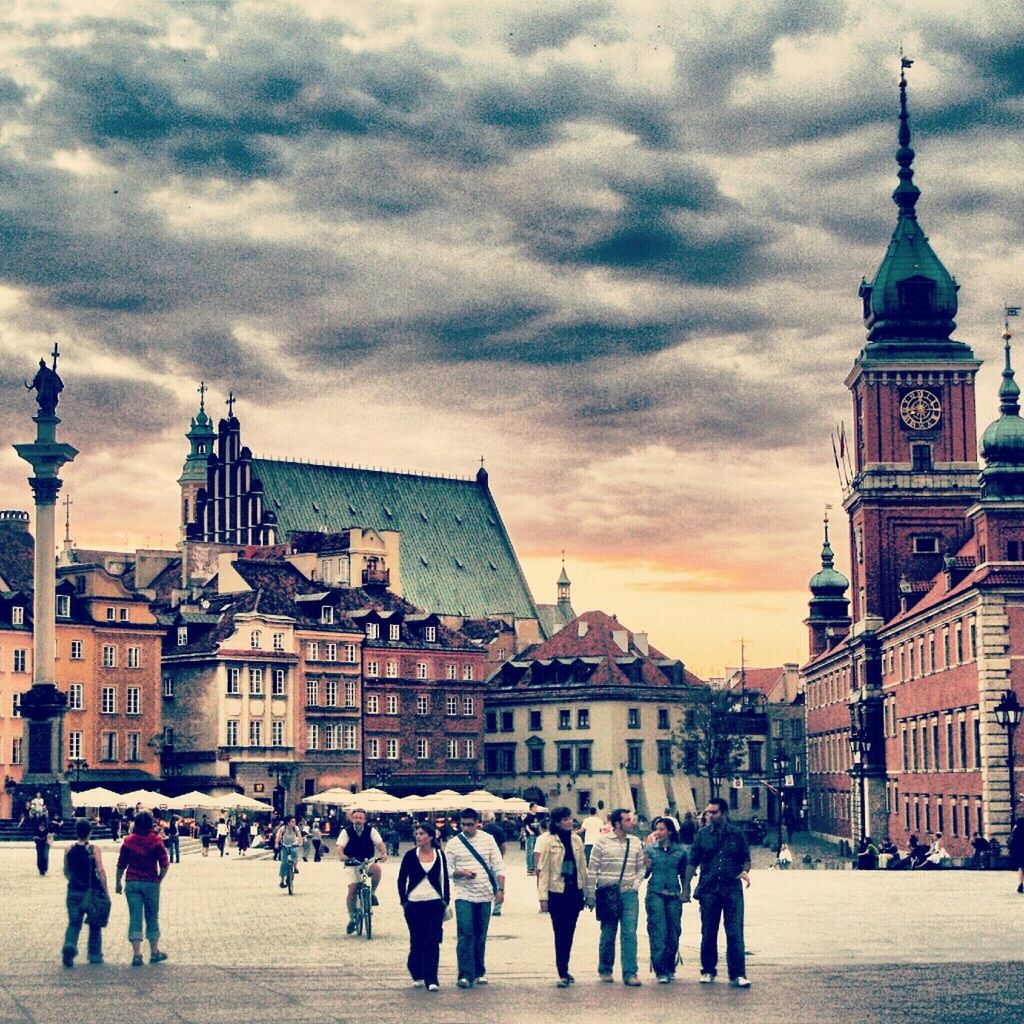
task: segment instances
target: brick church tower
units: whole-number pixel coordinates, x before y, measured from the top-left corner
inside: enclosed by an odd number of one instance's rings
[[[901,596],[923,587],[942,568],[943,555],[960,547],[966,532],[964,514],[979,496],[974,384],[979,363],[968,346],[952,339],[959,287],[932,249],[917,218],[916,207],[920,192],[913,178],[905,73],[901,72],[897,160],[899,183],[892,196],[898,210],[896,229],[872,283],[862,282],[860,293],[868,340],[846,381],[853,395],[855,475],[843,502],[850,519],[852,615],[855,624],[870,616],[887,622],[900,610]]]

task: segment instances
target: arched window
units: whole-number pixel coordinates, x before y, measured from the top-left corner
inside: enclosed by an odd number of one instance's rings
[[[250,639],[250,648],[257,649],[261,647],[261,631],[257,629],[251,632]]]

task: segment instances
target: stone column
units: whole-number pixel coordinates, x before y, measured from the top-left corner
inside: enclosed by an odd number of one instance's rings
[[[56,574],[55,551],[55,505],[62,482],[59,476],[60,468],[79,454],[73,447],[56,441],[56,428],[60,421],[53,410],[40,400],[40,413],[33,418],[38,427],[35,443],[14,445],[19,456],[30,464],[34,474],[29,480],[35,499],[35,531],[33,651],[33,685],[22,697],[22,715],[26,722],[23,779],[15,794],[15,813],[38,791],[43,792],[49,810],[66,818],[71,815],[70,789],[63,775],[63,717],[67,699],[55,684],[55,596]]]

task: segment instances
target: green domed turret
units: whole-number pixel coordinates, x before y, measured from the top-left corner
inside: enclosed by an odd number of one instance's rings
[[[1012,336],[1007,324],[1003,332],[1005,360],[1000,389],[1000,417],[988,426],[983,435],[980,450],[986,464],[980,475],[983,499],[1024,499],[1024,420],[1020,415],[1020,388],[1016,383],[1011,361],[1010,340]]]
[[[834,569],[834,555],[829,542],[828,531],[828,520],[826,516],[824,539],[821,556],[822,568],[809,580],[809,587],[813,596],[812,603],[812,616],[814,611],[814,599],[821,599],[832,600],[839,598],[846,602],[844,595],[849,586],[849,580],[841,573]]]

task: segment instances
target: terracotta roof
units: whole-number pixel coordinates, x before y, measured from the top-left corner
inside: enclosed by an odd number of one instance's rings
[[[782,666],[773,668],[746,668],[743,672],[744,677],[741,681],[741,673],[737,671],[734,676],[734,681],[730,689],[741,690],[741,682],[743,690],[757,691],[767,695],[771,692],[784,674]]]

